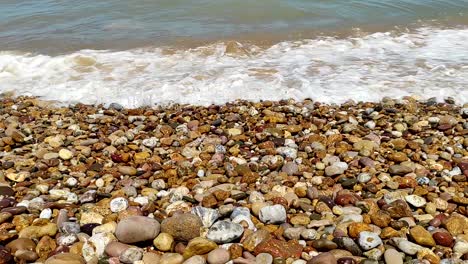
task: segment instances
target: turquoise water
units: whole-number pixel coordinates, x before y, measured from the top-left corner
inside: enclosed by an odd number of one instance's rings
[[[420,23],[431,23],[436,21],[445,25],[464,24],[468,13],[468,0],[310,0],[126,0],[1,0],[0,5],[0,46],[2,50],[37,50],[49,52],[69,51],[83,49],[122,49],[153,45],[185,43],[209,40],[244,38],[259,41],[263,38],[276,40],[308,37],[319,32],[347,32],[353,28],[375,29],[381,31],[397,26],[408,26]],[[294,32],[299,32],[291,37]]]
[[[131,107],[175,102],[208,105],[213,103],[220,104],[239,99],[253,100],[312,99],[328,103],[341,103],[351,99],[357,101],[376,101],[385,96],[399,98],[412,95],[421,98],[437,97],[440,101],[449,96],[454,97],[457,103],[468,103],[468,0],[189,0],[0,0],[0,92],[13,92],[19,95],[30,95],[66,103],[82,102],[91,104],[116,102]]]

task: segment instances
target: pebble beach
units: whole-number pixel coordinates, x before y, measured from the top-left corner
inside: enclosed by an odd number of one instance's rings
[[[238,101],[221,105],[203,106],[177,105],[128,109],[116,104],[97,106],[81,104],[59,106],[31,97],[1,97],[0,105],[0,263],[93,264],[109,263],[162,264],[255,264],[336,264],[465,263],[468,259],[468,105],[458,105],[451,97],[442,102],[430,99],[423,102],[409,96],[398,100],[386,98],[377,103],[347,102],[341,105],[289,100],[256,102]]]

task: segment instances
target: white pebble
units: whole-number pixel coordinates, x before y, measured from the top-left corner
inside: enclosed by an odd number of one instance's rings
[[[66,149],[61,149],[58,154],[60,158],[64,160],[68,160],[72,158],[73,157],[73,153],[70,150]]]
[[[294,261],[293,260],[292,264],[306,264],[307,262],[308,261],[301,259],[299,259]]]
[[[374,121],[368,121],[364,126],[370,129],[374,129],[376,125]]]
[[[151,186],[154,190],[155,189],[159,191],[165,189],[165,184],[164,180],[160,179],[156,179],[158,180],[154,180],[151,184]]]
[[[43,194],[47,193],[49,189],[49,186],[45,184],[38,184],[37,186],[36,184],[36,189],[42,193]]]
[[[144,139],[142,142],[143,145],[149,148],[153,148],[157,145],[158,139],[154,137],[150,137],[152,138]]]
[[[50,208],[46,208],[42,210],[39,216],[39,218],[48,219],[50,219],[52,216],[52,210]]]
[[[272,224],[280,224],[285,222],[287,217],[285,208],[281,205],[277,204],[277,205],[263,207],[260,211],[259,215],[260,219],[263,223]]]
[[[426,203],[426,199],[423,197],[416,195],[407,195],[406,197],[405,195],[405,200],[412,205],[416,207],[421,207],[425,205]]]
[[[96,187],[101,188],[104,186],[104,180],[100,178],[96,180],[95,183]]]
[[[375,233],[367,231],[360,232],[358,242],[362,249],[366,250],[366,251],[374,248],[382,244],[382,241],[379,236]]]
[[[29,207],[29,205],[30,201],[26,200],[24,200],[22,201],[17,204],[16,203],[16,207],[23,206],[27,208]]]
[[[133,201],[143,206],[149,203],[149,201],[148,197],[135,197]]]
[[[368,173],[360,173],[357,178],[360,183],[365,183],[371,180],[372,176]]]
[[[199,177],[204,177],[205,175],[205,174],[204,170],[198,170],[197,175]]]
[[[68,193],[67,196],[67,202],[73,203],[77,203],[79,199],[78,200],[78,195],[74,193]]]
[[[127,199],[126,199],[122,197],[118,197],[111,200],[110,205],[110,210],[115,213],[118,212],[122,211],[128,208],[128,203]]]
[[[76,186],[78,182],[77,179],[76,179],[72,177],[68,178],[66,181],[66,185],[70,187],[72,187]]]

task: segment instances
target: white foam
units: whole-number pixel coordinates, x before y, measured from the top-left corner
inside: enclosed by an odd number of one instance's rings
[[[205,105],[213,103],[219,104],[237,99],[258,100],[262,99],[275,100],[290,98],[300,99],[309,98],[328,103],[341,103],[349,99],[360,101],[376,101],[386,96],[399,98],[408,95],[417,95],[423,98],[436,97],[441,99],[452,95],[459,103],[468,103],[468,29],[444,29],[422,28],[415,32],[395,35],[388,33],[377,33],[362,37],[345,39],[325,38],[292,42],[282,42],[265,50],[249,47],[247,53],[234,55],[226,53],[226,45],[220,44],[188,50],[182,50],[169,53],[160,49],[146,49],[122,51],[103,51],[85,50],[63,56],[53,56],[0,52],[0,92],[14,91],[18,94],[32,95],[67,103],[82,102],[91,104],[116,102],[128,107],[171,102]]]

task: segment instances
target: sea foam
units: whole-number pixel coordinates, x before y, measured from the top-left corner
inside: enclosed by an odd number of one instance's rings
[[[281,42],[268,48],[264,48],[236,43],[218,43],[193,49],[171,50],[160,48],[149,48],[120,51],[86,50],[64,55],[53,56],[6,51],[0,52],[0,92],[14,91],[16,95],[30,95],[66,103],[81,102],[91,104],[115,102],[130,107],[176,102],[201,105],[220,104],[238,99],[255,100],[277,100],[290,98],[299,99],[310,98],[327,103],[341,103],[350,99],[357,101],[376,101],[386,96],[398,98],[409,95],[416,95],[423,99],[433,97],[441,99],[451,96],[459,103],[468,103],[468,29],[449,29],[421,28],[415,31],[404,33],[375,33],[361,37],[337,38],[329,37],[289,42]]]

